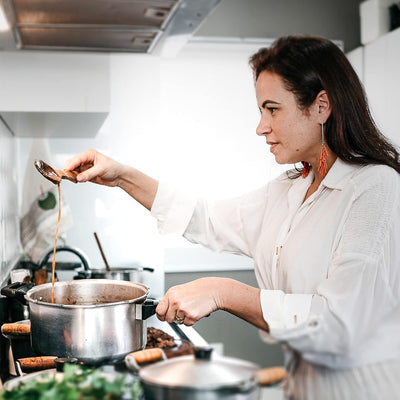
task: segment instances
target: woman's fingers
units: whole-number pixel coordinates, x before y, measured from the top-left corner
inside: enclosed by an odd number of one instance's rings
[[[84,169],[77,177],[78,182],[83,182],[92,181],[96,182],[96,178],[101,177],[104,173],[104,169],[102,166],[98,165],[94,165],[86,169]]]
[[[159,303],[156,308],[156,312],[157,316],[161,321],[165,321],[165,315],[168,309],[168,298],[169,297],[165,296],[164,297]]]
[[[78,170],[80,173],[77,177],[78,182],[85,182],[89,181],[100,184],[110,186],[115,186],[121,169],[119,163],[93,149],[90,149],[82,153],[81,153],[70,159],[65,164],[65,170]]]
[[[178,291],[174,288],[171,288],[164,297],[159,303],[156,309],[157,316],[160,320],[169,322],[170,323],[174,322],[179,308],[179,302],[176,297],[180,295],[176,293]],[[183,314],[185,313],[181,313],[181,318]]]
[[[85,166],[88,165],[92,165],[95,163],[96,155],[97,151],[93,149],[89,149],[69,159],[65,162],[64,169],[67,170],[80,170],[80,168]]]
[[[218,309],[213,291],[210,284],[214,282],[216,278],[205,278],[196,280],[183,285],[176,286],[169,289],[164,297],[160,302],[156,310],[157,315],[159,319],[170,323],[174,322],[180,324],[184,324],[188,326],[192,325],[203,317]]]

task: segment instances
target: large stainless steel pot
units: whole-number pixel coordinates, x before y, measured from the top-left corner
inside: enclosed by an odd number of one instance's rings
[[[211,357],[211,348],[197,348],[194,355],[178,357],[156,363],[139,368],[139,376],[141,380],[146,400],[170,400],[174,399],[195,400],[218,400],[222,399],[235,400],[254,400],[259,399],[260,391],[256,375],[259,368],[256,364],[238,359],[219,356]],[[132,355],[128,355],[125,359],[127,366],[135,369],[137,365]]]
[[[146,319],[155,313],[157,302],[153,300],[146,300],[149,290],[145,285],[132,282],[101,279],[89,279],[55,282],[55,303],[51,302],[52,283],[36,286],[27,291],[25,298],[29,305],[31,325],[31,343],[34,350],[41,355],[52,355],[60,357],[73,357],[87,364],[95,365],[122,360],[129,352],[142,349],[146,345],[147,328]]]

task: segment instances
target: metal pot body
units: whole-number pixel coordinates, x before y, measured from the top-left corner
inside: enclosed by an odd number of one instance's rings
[[[143,389],[146,400],[219,400],[223,399],[230,400],[258,400],[260,397],[260,391],[259,386],[255,385],[245,390],[238,388],[227,388],[205,389],[175,388],[163,387],[158,385],[154,385],[142,382]]]
[[[58,282],[55,283],[55,302],[51,303],[52,283],[41,285],[29,290],[26,295],[30,310],[31,330],[31,343],[34,350],[40,355],[54,355],[60,357],[74,357],[86,364],[94,365],[122,360],[124,356],[130,352],[144,348],[146,343],[147,329],[146,318],[155,312],[156,303],[142,304],[146,299],[149,291],[147,287],[138,283],[100,279],[89,279]]]

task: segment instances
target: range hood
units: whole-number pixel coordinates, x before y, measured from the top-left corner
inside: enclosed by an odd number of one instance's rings
[[[0,0],[12,30],[15,43],[17,49],[38,50],[59,50],[149,53],[162,50],[172,39],[181,43],[187,41],[221,0],[75,0]]]
[[[110,52],[149,53],[165,57],[174,57],[221,0],[0,0],[0,4],[12,29],[7,32],[12,49],[0,53],[0,118],[14,136],[21,137],[94,137],[106,119],[110,109]]]

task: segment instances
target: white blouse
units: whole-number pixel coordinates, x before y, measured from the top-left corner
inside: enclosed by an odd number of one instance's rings
[[[261,290],[260,299],[264,318],[270,328],[270,334],[263,332],[263,339],[283,342],[301,353],[303,358],[311,363],[335,369],[351,368],[391,360],[400,360],[400,174],[386,166],[354,166],[337,159],[317,191],[303,202],[307,190],[313,178],[312,172],[307,178],[288,179],[285,173],[258,190],[238,198],[210,203],[203,200],[192,199],[160,182],[151,213],[157,218],[160,232],[182,234],[190,241],[202,244],[214,250],[246,255],[254,259],[256,277]]]

